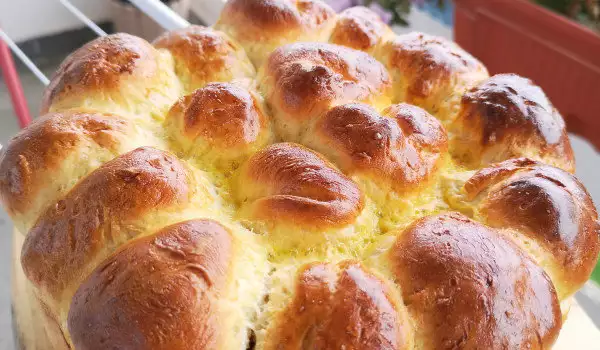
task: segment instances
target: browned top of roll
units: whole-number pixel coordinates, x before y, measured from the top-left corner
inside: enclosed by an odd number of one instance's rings
[[[254,68],[248,59],[243,49],[236,43],[221,32],[214,29],[193,25],[185,28],[164,33],[153,42],[154,47],[167,49],[173,54],[176,63],[175,67],[176,73],[184,82],[188,90],[199,88],[210,82],[228,81],[233,79],[252,78],[255,74]]]
[[[117,116],[99,113],[81,111],[48,114],[37,119],[30,125],[13,137],[2,151],[0,158],[0,194],[4,207],[12,214],[29,210],[41,188],[47,185],[49,179],[41,174],[46,172],[51,173],[59,171],[63,160],[79,146],[82,141],[90,140],[102,148],[115,149],[120,140],[129,129],[129,123]]]
[[[62,94],[76,95],[89,93],[91,91],[99,91],[116,88],[122,75],[133,75],[142,77],[155,75],[155,71],[165,68],[157,67],[154,57],[156,54],[152,46],[144,40],[138,37],[123,33],[119,33],[98,38],[88,43],[67,57],[62,63],[52,78],[50,83],[45,90],[41,106],[41,114],[47,113],[52,103]]]
[[[335,107],[317,122],[314,142],[319,145],[315,148],[327,155],[347,173],[361,173],[369,175],[377,181],[391,184],[395,190],[412,189],[429,176],[437,164],[440,157],[447,149],[447,135],[439,121],[421,108],[406,104],[391,105],[380,114],[370,106],[362,104],[348,104]]]
[[[581,183],[572,175],[563,170],[527,159],[521,158],[496,164],[475,174],[464,186],[469,197],[473,198],[486,189],[489,190],[480,205],[480,211],[488,224],[495,227],[512,228],[535,240],[548,250],[560,270],[560,284],[556,286],[560,295],[569,295],[581,287],[589,277],[596,263],[600,249],[599,235],[600,231],[596,209],[589,195]]]
[[[330,18],[335,16],[335,12],[324,2],[317,0],[231,0],[226,2],[219,19],[219,25],[237,26],[243,29],[238,32],[238,39],[256,40],[263,37],[293,31],[299,29],[308,30],[317,30]]]
[[[172,225],[151,236],[130,242],[98,266],[77,291],[72,301],[68,319],[68,325],[73,345],[78,349],[157,349],[173,350],[182,349],[207,350],[220,348],[219,340],[222,330],[219,326],[219,312],[216,298],[226,281],[231,258],[231,238],[229,232],[217,222],[206,220],[193,220]]]
[[[187,201],[192,189],[188,188],[187,172],[183,165],[171,154],[151,148],[138,148],[106,163],[81,181],[62,199],[44,213],[29,233],[24,243],[21,258],[21,262],[26,275],[33,284],[56,299],[68,285],[77,285],[102,256],[119,244],[141,233],[126,224],[153,210],[160,210]]]
[[[415,32],[397,36],[381,45],[373,54],[385,64],[393,78],[394,88],[394,102],[405,102],[418,105],[436,116],[439,120],[446,121],[453,120],[460,104],[460,97],[465,90],[473,86],[489,76],[484,65],[452,42],[442,38],[421,33]]]
[[[561,312],[554,288],[545,272],[499,232],[470,220],[459,214],[443,214],[421,219],[402,232],[390,252],[390,257],[394,272],[402,289],[403,299],[412,317],[417,338],[423,341],[423,348],[440,349],[455,348],[482,349],[549,349],[557,337],[561,324]]]
[[[225,149],[255,142],[259,138],[259,133],[266,128],[268,122],[256,98],[247,89],[228,83],[212,83],[179,100],[172,108],[167,118],[177,118],[175,122],[179,126],[178,130],[187,140],[192,141],[199,138],[211,145]]]
[[[346,46],[355,49],[369,52],[377,46],[383,40],[393,35],[391,29],[383,22],[378,14],[367,7],[357,6],[346,9],[338,15],[336,25],[330,38],[330,42],[336,44]]]
[[[390,66],[401,70],[409,81],[407,92],[407,100],[411,102],[411,97],[427,98],[438,85],[452,83],[453,76],[458,73],[468,72],[474,70],[485,69],[479,61],[452,42],[441,38],[417,32],[397,36],[389,42],[387,50],[391,50],[389,62]]]
[[[461,107],[454,129],[464,147],[469,162],[479,165],[483,158],[489,162],[499,161],[520,156],[536,156],[543,158],[547,156],[564,165],[565,170],[574,171],[574,156],[570,145],[563,118],[550,102],[540,87],[536,86],[528,79],[512,74],[498,74],[486,80],[463,95]]]
[[[368,271],[359,262],[345,261],[336,267],[326,263],[314,263],[306,265],[299,272],[292,301],[275,321],[276,326],[271,328],[266,336],[267,342],[264,349],[364,349],[391,350],[411,348],[410,326],[405,317],[400,311],[386,284]]]
[[[267,147],[251,157],[243,167],[238,180],[238,197],[241,202],[251,202],[253,209],[251,215],[257,219],[291,225],[314,228],[342,227],[352,222],[360,213],[364,206],[363,196],[356,184],[336,169],[321,156],[300,145],[289,143],[279,143]]]
[[[552,105],[542,90],[528,79],[512,74],[499,74],[488,79],[478,86],[472,89],[463,95],[463,109],[465,114],[464,127],[481,126],[481,143],[500,142],[511,133],[521,132],[523,137],[537,137],[549,144],[556,144],[566,137],[564,121],[559,113]]]
[[[314,117],[325,110],[333,103],[340,103],[365,100],[370,97],[385,94],[391,86],[390,78],[384,66],[366,53],[341,46],[322,43],[297,43],[281,47],[272,53],[268,60],[264,75],[273,78],[272,94],[267,93],[267,100],[290,119],[302,121]]]

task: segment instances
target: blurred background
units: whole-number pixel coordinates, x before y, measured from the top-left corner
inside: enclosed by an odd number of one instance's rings
[[[532,79],[543,88],[566,119],[577,160],[577,174],[590,192],[597,206],[600,202],[600,155],[597,151],[600,146],[600,0],[326,0],[335,10],[340,11],[348,7],[362,5],[372,8],[399,33],[420,31],[454,40],[486,64],[491,73],[514,72]],[[66,55],[98,35],[74,14],[77,10],[105,32],[128,32],[151,40],[163,32],[163,28],[126,0],[26,0],[17,1],[0,0],[0,28],[47,77],[51,76]],[[0,350],[13,350],[14,345],[11,333],[10,303],[11,247],[12,223],[3,210],[0,214],[0,328]],[[162,0],[165,4],[194,24],[212,25],[216,20],[225,0]],[[4,144],[21,128],[7,86],[7,71],[0,78],[0,143]],[[26,101],[24,108],[29,110],[32,118],[36,117],[44,86],[18,58],[13,57]],[[576,297],[600,329],[600,290],[591,281]],[[600,283],[600,270],[598,266],[592,278]]]

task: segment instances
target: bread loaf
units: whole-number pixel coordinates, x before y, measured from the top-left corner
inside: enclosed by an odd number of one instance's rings
[[[127,34],[113,34],[88,43],[64,60],[44,94],[41,116],[12,139],[0,154],[0,199],[25,239],[20,262],[58,342],[55,349],[366,349],[549,349],[557,338],[571,298],[589,277],[600,252],[598,215],[589,195],[574,175],[574,158],[562,117],[539,88],[526,78],[506,74],[489,77],[484,65],[450,41],[420,33],[396,35],[368,8],[352,8],[338,14],[320,0],[229,0],[214,28],[194,26],[164,34],[151,43]]]

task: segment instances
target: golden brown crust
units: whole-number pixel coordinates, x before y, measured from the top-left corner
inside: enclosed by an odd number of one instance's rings
[[[508,177],[519,171],[540,165],[540,163],[534,160],[527,158],[515,158],[491,165],[478,171],[470,178],[465,182],[464,187],[468,200],[473,200],[485,190],[495,184],[504,180]]]
[[[247,148],[255,149],[264,145],[271,139],[268,120],[256,96],[244,88],[228,83],[212,83],[180,99],[170,110],[166,122],[174,127],[175,138],[180,141],[180,146],[186,150],[197,153],[215,151],[219,151],[219,158],[227,157],[231,153],[233,158],[240,155]]]
[[[298,275],[293,299],[276,320],[276,325],[268,331],[265,349],[355,349],[376,350],[411,349],[410,326],[386,284],[363,267],[360,263],[353,261],[344,261],[336,267],[326,263],[314,263],[303,266]]]
[[[573,172],[574,161],[562,118],[536,85],[515,75],[501,75],[488,79],[485,66],[453,43],[417,32],[396,37],[375,13],[365,8],[350,8],[338,16],[322,0],[230,0],[214,29],[194,26],[161,35],[153,44],[126,34],[109,35],[83,46],[64,61],[45,92],[41,110],[50,112],[16,137],[0,155],[0,197],[16,224],[25,223],[27,234],[20,262],[44,313],[43,318],[59,346],[81,349],[129,348],[150,349],[222,349],[250,347],[339,349],[550,348],[561,326],[561,306],[588,278],[600,253],[600,225],[595,207],[582,185],[568,172],[521,157],[482,169],[464,184],[464,165],[475,169],[490,162],[525,155]],[[443,211],[448,206],[458,208],[483,224],[453,213],[422,218],[429,213]],[[147,144],[173,148],[178,156],[152,148],[132,149]],[[390,231],[418,219],[395,238]],[[366,259],[373,271],[354,260],[338,262],[349,257]],[[270,144],[275,140],[302,142],[316,151],[291,143]],[[449,134],[454,154],[455,162],[448,158]],[[219,218],[220,223],[206,219],[183,221],[199,217]]]
[[[397,36],[383,45],[379,51],[374,55],[385,64],[394,78],[394,101],[411,103],[422,107],[442,120],[450,119],[451,106],[447,106],[454,94],[459,101],[463,91],[487,77],[487,71],[484,65],[454,43],[441,38],[417,32]]]
[[[319,0],[232,0],[226,2],[216,26],[218,30],[223,30],[241,43],[245,48],[254,64],[258,67],[269,53],[278,46],[297,41],[326,41],[329,36],[331,28],[334,22],[335,13],[326,3]]]
[[[380,114],[368,105],[360,104],[347,104],[332,108],[316,125],[314,137],[308,142],[329,157],[347,174],[365,174],[375,181],[389,185],[396,191],[415,190],[436,170],[442,155],[447,151],[447,138],[445,130],[435,118],[419,107],[406,104],[391,105]]]
[[[238,18],[244,20],[243,24],[246,25],[243,32],[249,37],[258,36],[262,36],[267,32],[272,32],[293,30],[299,27],[304,27],[307,29],[316,29],[331,17],[334,16],[333,10],[323,2],[319,1],[305,0],[233,0],[226,3],[219,20],[220,24],[227,23],[231,23],[235,24]]]
[[[60,170],[63,160],[84,142],[91,142],[98,146],[116,152],[118,145],[130,127],[129,122],[117,116],[113,115],[91,112],[71,112],[48,114],[37,119],[29,126],[12,138],[2,152],[0,159],[0,195],[4,206],[11,215],[19,214],[31,210],[31,206],[41,188],[48,185],[48,178],[43,174],[51,174]]]
[[[41,106],[41,114],[47,113],[53,103],[65,95],[85,95],[91,92],[99,92],[117,89],[123,76],[135,76],[141,78],[154,75],[158,69],[162,69],[155,64],[155,52],[151,45],[142,39],[128,34],[120,33],[97,38],[85,45],[67,57],[63,62],[54,75],[44,94]]]
[[[173,155],[151,148],[138,148],[103,165],[81,181],[62,199],[44,213],[29,233],[24,243],[21,257],[21,261],[25,274],[32,283],[46,295],[54,300],[60,299],[64,290],[70,286],[77,286],[98,261],[118,245],[144,232],[139,232],[131,223],[152,211],[163,210],[181,203],[187,202],[192,189],[188,187],[189,181],[186,169]]]
[[[461,50],[453,43],[440,38],[420,33],[411,33],[406,35],[398,36],[390,42],[392,53],[389,61],[390,66],[402,70],[412,83],[407,87],[406,98],[409,102],[416,98],[426,98],[432,95],[438,85],[451,83],[452,74],[464,72],[471,70],[482,69],[481,63],[467,53]]]
[[[463,95],[460,112],[452,128],[456,136],[453,140],[456,156],[467,165],[475,167],[512,158],[523,156],[533,157],[558,166],[570,172],[574,172],[574,158],[563,118],[546,97],[542,90],[528,79],[512,74],[498,74],[486,80]]]
[[[388,94],[391,86],[389,75],[383,65],[365,53],[336,45],[320,43],[298,43],[281,47],[272,53],[269,58],[261,77],[261,87],[279,125],[279,130],[285,140],[292,140],[313,120],[319,117],[332,106],[355,101],[359,102],[389,104]]]
[[[382,41],[391,37],[393,33],[389,26],[383,22],[378,14],[368,8],[360,6],[356,6],[347,9],[340,13],[330,39],[330,43],[346,46],[355,49],[367,52],[372,52]]]
[[[554,287],[546,274],[515,245],[495,230],[474,222],[457,213],[427,217],[417,221],[399,235],[395,244],[390,251],[390,257],[397,280],[402,289],[403,299],[415,324],[416,338],[423,342],[423,348],[440,349],[454,348],[475,349],[548,349],[558,336],[561,324],[561,313]]]
[[[255,70],[242,48],[225,34],[214,29],[194,25],[166,33],[156,39],[152,44],[157,48],[169,49],[175,60],[175,71],[186,87],[186,91],[192,91],[212,82],[230,81],[236,79],[249,79],[254,78]]]
[[[172,350],[183,349],[219,349],[219,339],[223,331],[219,325],[218,297],[226,281],[232,255],[232,242],[229,231],[217,222],[209,220],[191,220],[166,227],[154,235],[130,242],[96,268],[78,290],[72,300],[68,321],[68,325],[73,345],[78,349],[164,349]]]
[[[237,195],[239,202],[251,205],[250,215],[255,219],[268,222],[286,224],[315,229],[322,228],[342,227],[354,221],[364,207],[364,198],[356,184],[334,168],[330,163],[321,156],[300,145],[289,143],[280,143],[269,146],[252,156],[242,168],[238,178],[239,190]]]
[[[561,299],[572,294],[586,282],[595,266],[600,248],[598,216],[594,205],[583,185],[573,176],[563,170],[522,158],[496,164],[475,174],[464,186],[469,198],[474,198],[481,193],[486,193],[478,208],[480,214],[487,224],[494,227],[513,229],[537,242],[542,248],[547,250],[554,264],[550,273],[554,280]]]

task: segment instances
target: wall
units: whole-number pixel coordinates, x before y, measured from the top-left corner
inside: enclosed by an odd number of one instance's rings
[[[72,14],[57,0],[0,0],[0,26],[14,41],[21,41],[40,36],[48,35],[83,26],[82,22],[80,21]],[[71,2],[83,12],[87,16],[96,22],[108,20],[110,7],[107,6],[108,0],[71,0]]]
[[[213,25],[217,20],[226,0],[191,0],[191,11],[201,20],[208,25]]]

